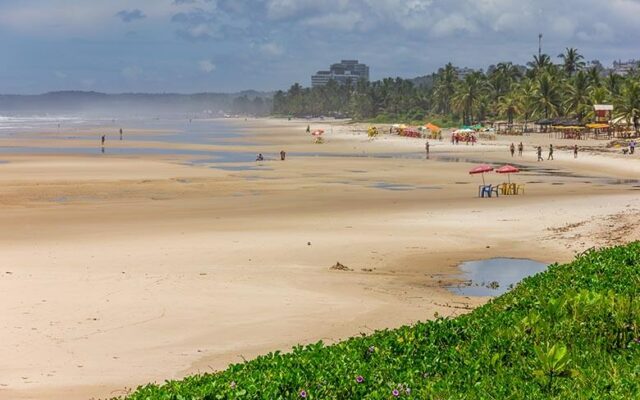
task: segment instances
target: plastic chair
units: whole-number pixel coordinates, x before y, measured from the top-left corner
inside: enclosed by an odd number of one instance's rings
[[[483,198],[486,197],[491,197],[492,189],[492,185],[481,185],[479,189],[479,197]]]
[[[495,186],[489,185],[489,197],[492,197],[492,193],[495,193],[496,197],[499,197],[499,190],[498,186]]]
[[[525,192],[525,185],[523,184],[518,184],[515,189],[515,194],[519,194],[518,195],[522,193],[523,195]]]

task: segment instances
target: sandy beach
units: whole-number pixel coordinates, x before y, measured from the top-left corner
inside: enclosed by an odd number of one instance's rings
[[[163,131],[126,129],[126,139],[120,142],[111,127],[104,155],[98,149],[97,134],[107,128],[72,128],[1,137],[0,167],[0,316],[0,399],[85,399],[118,396],[139,385],[220,369],[267,352],[321,340],[330,343],[352,336],[441,316],[457,316],[485,302],[489,298],[456,296],[445,288],[460,281],[458,266],[463,261],[500,257],[527,258],[549,263],[565,262],[589,248],[640,240],[640,157],[605,148],[606,141],[577,141],[584,149],[576,160],[567,148],[576,142],[551,139],[545,134],[516,137],[503,136],[471,146],[432,141],[429,160],[424,155],[424,140],[385,135],[368,140],[365,125],[312,120],[312,128],[324,128],[326,143],[318,146],[304,130],[309,122],[265,119],[226,121],[242,133],[226,145],[162,140]],[[476,198],[480,178],[466,172],[481,161],[496,166],[512,162],[525,169],[510,179],[526,185],[525,195],[485,199]],[[535,162],[534,145],[556,145],[555,161]],[[524,157],[510,158],[508,145],[524,141]],[[500,183],[507,177],[487,174],[487,182]],[[221,164],[222,153],[235,153],[236,157]],[[254,163],[256,153],[264,153],[267,161]],[[350,270],[331,270],[338,261]],[[276,153],[286,150],[287,161],[280,161]],[[65,147],[65,152],[36,151]],[[77,150],[91,148],[96,154]]]

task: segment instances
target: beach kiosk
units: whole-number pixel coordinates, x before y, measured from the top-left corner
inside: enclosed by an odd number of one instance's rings
[[[605,104],[594,104],[594,111],[595,119],[592,124],[588,124],[587,127],[593,131],[595,138],[610,138],[611,135],[610,126],[612,120],[612,116],[614,108],[613,105]]]

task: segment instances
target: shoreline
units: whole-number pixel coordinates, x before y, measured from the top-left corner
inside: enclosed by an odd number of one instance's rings
[[[478,178],[467,175],[468,164],[406,158],[297,157],[264,163],[268,169],[229,172],[201,166],[183,165],[149,156],[96,158],[88,156],[9,156],[14,162],[0,165],[5,206],[0,218],[8,229],[0,237],[0,247],[12,266],[12,273],[0,279],[7,322],[2,333],[8,356],[1,368],[0,398],[81,398],[108,396],[115,389],[217,368],[258,354],[324,338],[331,342],[374,329],[395,327],[439,315],[457,315],[465,310],[445,306],[459,300],[476,307],[487,298],[461,299],[441,288],[443,277],[453,275],[461,261],[499,256],[540,259],[541,254],[553,254],[557,261],[569,261],[575,253],[611,239],[598,236],[614,230],[625,230],[627,240],[640,235],[631,222],[640,212],[640,203],[628,185],[580,183],[590,178],[628,178],[640,170],[638,160],[587,154],[575,164],[558,152],[560,159],[553,166],[588,178],[563,177],[533,173],[525,179],[542,182],[528,185],[527,196],[495,199],[476,199],[473,194]],[[298,122],[248,121],[245,136],[254,146],[229,149],[256,152],[263,148],[276,150],[286,145],[287,152],[385,153],[391,145],[396,153],[419,152],[424,141],[407,142],[394,137],[373,141],[352,133],[358,126],[336,127],[326,145],[312,145]],[[504,139],[494,144],[454,150],[499,162],[509,162]],[[407,185],[408,190],[388,190],[375,186],[379,181]],[[356,270],[352,272],[328,271],[338,261]],[[433,147],[432,156],[447,148],[445,143]],[[48,363],[59,364],[53,373],[42,369]],[[70,200],[59,203],[50,200],[63,196]],[[143,341],[144,332],[159,333]],[[529,156],[520,161],[535,166]],[[37,330],[21,338],[30,327]],[[28,342],[33,351],[22,350]]]

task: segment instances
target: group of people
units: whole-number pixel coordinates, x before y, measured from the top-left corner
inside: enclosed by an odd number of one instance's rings
[[[283,149],[280,153],[280,159],[281,161],[285,161],[286,157],[286,153]],[[265,159],[262,153],[261,153],[256,157],[256,161],[264,161]]]
[[[542,146],[536,146],[537,161],[544,161],[543,154]],[[553,143],[549,145],[547,160],[554,160],[554,148]],[[520,142],[517,147],[519,156],[522,156],[524,147],[522,142]],[[515,155],[516,147],[514,143],[511,143],[510,148],[510,153],[513,158]],[[573,148],[573,152],[574,158],[577,158],[579,150],[577,143]]]
[[[102,153],[104,153],[105,149],[106,135],[103,134],[101,137],[101,145]],[[121,127],[119,130],[119,140],[122,141],[123,139],[123,130]]]
[[[553,157],[554,151],[553,144],[550,144],[549,146],[549,150],[547,160],[554,160],[554,155]],[[537,150],[537,161],[544,161],[544,159],[542,156],[542,146],[538,146],[536,152]]]
[[[458,145],[460,141],[466,142],[467,146],[470,142],[473,146],[477,141],[477,139],[475,135],[471,134],[465,134],[454,133],[451,137],[451,143],[457,145]]]
[[[521,156],[523,155],[523,151],[524,147],[522,142],[520,142],[517,148],[518,148],[518,155]],[[514,157],[516,149],[516,147],[514,143],[511,143],[510,148],[510,152],[512,157]]]

